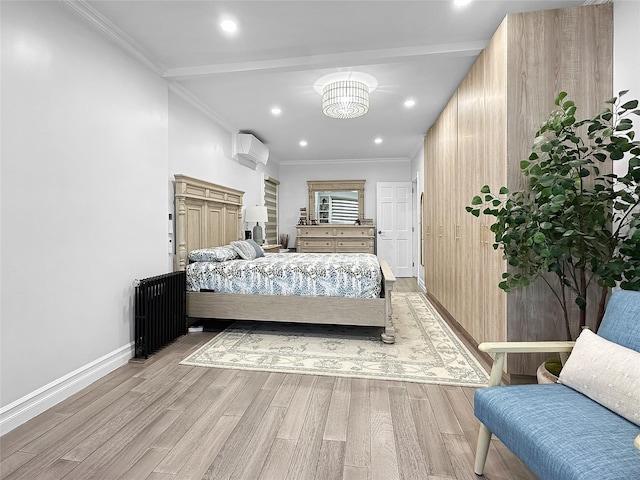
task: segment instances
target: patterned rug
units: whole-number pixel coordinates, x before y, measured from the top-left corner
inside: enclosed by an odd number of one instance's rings
[[[180,364],[209,367],[378,379],[465,386],[487,385],[488,375],[437,312],[421,293],[394,293],[391,298],[396,319],[396,344],[385,344],[379,339],[382,328],[241,321],[233,324],[185,359]]]

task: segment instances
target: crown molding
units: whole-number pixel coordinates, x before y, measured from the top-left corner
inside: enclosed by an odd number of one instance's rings
[[[274,163],[280,166],[283,162],[282,161],[278,156],[274,154],[270,151],[268,161],[272,163]]]
[[[239,131],[239,128],[229,122],[212,109],[187,89],[178,83],[173,81],[168,81],[169,90],[198,110],[230,133],[234,133]]]
[[[113,41],[135,58],[153,71],[158,75],[162,77],[167,68],[147,52],[143,48],[96,9],[90,5],[84,0],[59,0],[65,5],[102,33]]]
[[[109,38],[129,54],[161,77],[165,77],[166,67],[160,62],[155,59],[130,37],[97,10],[84,0],[59,0],[64,4],[103,34]],[[170,90],[230,133],[239,130],[189,91],[173,80],[165,78]]]

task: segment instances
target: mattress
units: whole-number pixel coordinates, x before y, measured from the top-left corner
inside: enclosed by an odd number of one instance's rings
[[[379,261],[375,255],[360,253],[325,254],[311,253],[273,253],[251,260],[238,259],[215,262],[195,262],[187,265],[187,291],[209,291],[240,294],[321,296],[359,298],[376,298],[380,296],[382,276]]]

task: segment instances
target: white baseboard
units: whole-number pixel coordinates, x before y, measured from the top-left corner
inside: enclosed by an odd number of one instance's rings
[[[5,434],[50,408],[119,367],[127,363],[134,355],[134,341],[76,370],[48,384],[0,409],[0,436]]]
[[[419,277],[417,279],[418,288],[419,287],[423,293],[426,293],[426,286],[424,281],[425,280]]]

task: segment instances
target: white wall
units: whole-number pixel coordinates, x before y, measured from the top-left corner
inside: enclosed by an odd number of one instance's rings
[[[629,90],[629,93],[625,96],[625,100],[640,99],[640,60],[639,43],[637,37],[637,30],[640,23],[640,1],[634,0],[619,0],[614,3],[614,29],[613,92],[616,97],[620,91]],[[625,175],[629,164],[623,161],[614,163],[614,170],[617,175]],[[634,115],[633,120],[636,133],[640,133],[640,117]]]
[[[263,205],[263,175],[266,174],[278,179],[279,171],[278,164],[269,160],[266,165],[258,164],[255,170],[241,164],[231,158],[231,133],[176,94],[169,92],[169,165],[168,174],[170,187],[168,197],[173,211],[173,187],[171,183],[175,174],[183,174],[246,192],[244,198],[244,205]]]
[[[280,176],[280,232],[289,234],[291,247],[293,246],[296,236],[296,226],[299,216],[299,209],[306,206],[308,209],[308,199],[307,180],[366,180],[365,193],[364,218],[376,219],[376,182],[411,181],[411,162],[402,160],[383,162],[362,160],[349,162],[344,161],[339,163],[331,162],[318,162],[308,165],[289,164],[281,167]]]
[[[181,173],[245,191],[245,204],[262,204],[263,172],[278,178],[278,164],[272,162],[253,171],[230,158],[231,134],[190,104],[170,91],[168,84],[97,31],[61,2],[1,2],[2,50],[2,127],[0,221],[1,241],[0,352],[0,425],[5,432],[131,358],[133,336],[133,280],[167,272],[173,268],[168,245],[168,213],[173,212],[173,174]]]
[[[259,164],[254,170],[231,159],[231,133],[222,127],[174,93],[170,91],[169,98],[169,173],[171,177],[178,173],[209,181],[228,187],[245,191],[245,205],[263,204],[262,188],[263,172],[278,179],[278,164],[269,160],[266,165]]]
[[[167,135],[167,84],[94,30],[61,2],[1,2],[2,54],[1,234],[1,351],[0,356],[1,406],[7,405],[120,348],[128,346],[132,340],[132,286],[134,279],[165,272],[168,254],[166,209]]]
[[[416,180],[417,191],[415,196],[417,204],[416,205],[416,212],[414,224],[417,233],[415,240],[417,243],[416,256],[413,263],[417,266],[416,270],[418,286],[424,291],[426,290],[424,265],[420,265],[420,249],[422,246],[420,243],[420,235],[418,231],[421,223],[419,219],[420,211],[420,198],[424,191],[424,142],[422,144],[412,159],[411,164],[412,179]]]

